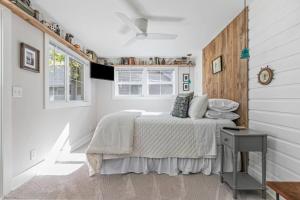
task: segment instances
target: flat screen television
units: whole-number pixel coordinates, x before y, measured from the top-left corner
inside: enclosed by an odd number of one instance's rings
[[[101,79],[114,81],[114,68],[113,66],[109,66],[95,63],[91,62],[90,66],[91,68],[90,72],[91,76],[91,78],[96,79]]]

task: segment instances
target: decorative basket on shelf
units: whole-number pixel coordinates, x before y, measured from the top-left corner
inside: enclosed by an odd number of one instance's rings
[[[34,17],[34,8],[33,10],[30,6],[30,1],[28,0],[11,0],[12,4],[13,2],[14,4],[25,12],[33,17]]]

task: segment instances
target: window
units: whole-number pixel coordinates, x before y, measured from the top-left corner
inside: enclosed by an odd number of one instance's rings
[[[65,48],[57,43],[53,41],[48,38],[45,45],[45,88],[45,104],[46,108],[58,107],[79,106],[84,106],[89,105],[89,93],[88,93],[90,85],[88,76],[89,64],[83,59],[78,58],[76,54]]]
[[[64,101],[66,100],[65,93],[65,75],[66,61],[66,57],[64,53],[60,50],[52,45],[50,45],[49,54],[49,101],[53,102],[54,101]]]
[[[167,97],[174,96],[176,90],[175,69],[173,68],[164,69],[142,68],[132,68],[128,69],[120,68],[115,68],[115,82],[114,93],[116,97],[147,97]]]
[[[116,87],[117,85],[116,91],[118,96],[142,96],[142,92],[143,80],[142,75],[143,77],[143,70],[139,69],[131,70],[126,70],[120,69],[122,70],[117,70]]]
[[[70,80],[69,82],[70,86],[69,89],[70,101],[83,100],[84,100],[84,65],[78,61],[72,58],[69,58],[69,64],[70,76],[69,75]]]
[[[147,77],[148,83],[148,95],[157,95],[162,96],[169,95],[169,96],[174,94],[175,89],[174,84],[174,70],[148,70],[148,79]]]

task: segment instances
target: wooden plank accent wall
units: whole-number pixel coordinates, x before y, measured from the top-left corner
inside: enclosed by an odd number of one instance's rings
[[[240,54],[245,45],[246,30],[245,15],[248,15],[248,9],[245,9],[212,41],[203,49],[203,90],[204,94],[208,94],[209,98],[224,98],[233,100],[240,103],[239,109],[237,112],[241,117],[236,123],[239,125],[248,127],[248,61],[240,59]],[[223,71],[216,74],[212,74],[212,61],[219,56],[222,56]]]

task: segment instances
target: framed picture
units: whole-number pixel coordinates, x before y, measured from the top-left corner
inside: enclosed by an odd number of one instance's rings
[[[189,83],[183,83],[183,91],[189,91]]]
[[[20,52],[20,67],[23,69],[38,73],[39,73],[40,69],[39,62],[39,58],[40,52],[39,50],[24,43],[21,43]]]
[[[217,58],[213,60],[212,65],[212,70],[213,74],[214,74],[218,73],[222,71],[222,56],[221,56],[217,57]]]
[[[189,74],[183,74],[183,82],[189,82],[190,76]]]

